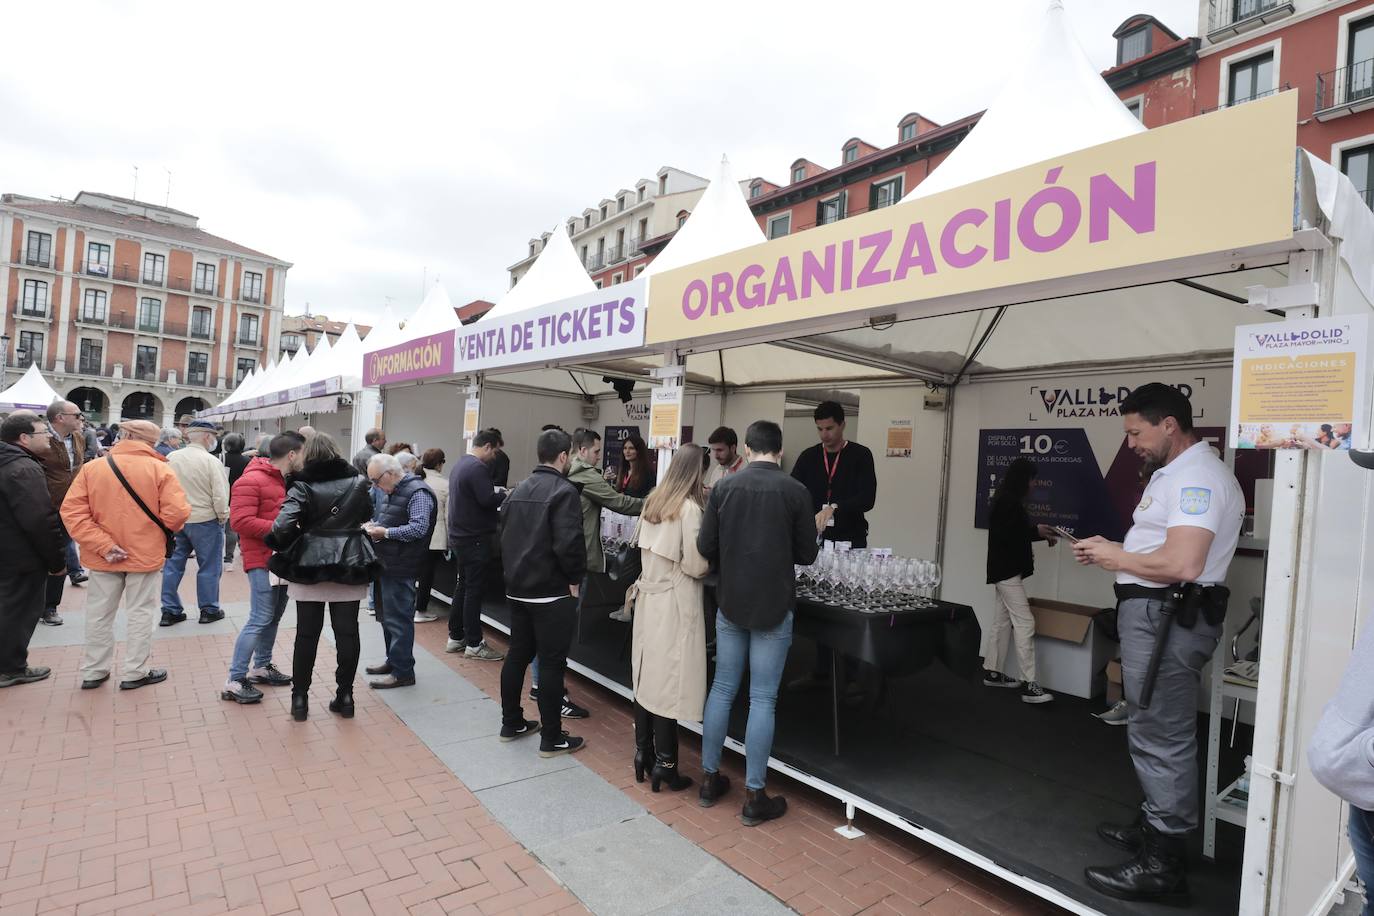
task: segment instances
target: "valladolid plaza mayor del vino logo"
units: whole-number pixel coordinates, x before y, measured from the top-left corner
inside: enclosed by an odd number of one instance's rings
[[[1120,417],[1120,405],[1132,392],[1135,386],[1115,385],[1088,385],[1075,387],[1051,387],[1033,386],[1030,390],[1038,408],[1043,408],[1043,415],[1056,419],[1075,418]],[[1191,399],[1195,389],[1195,384],[1206,384],[1204,379],[1193,379],[1188,381],[1166,381],[1170,386],[1175,388]],[[1034,421],[1042,418],[1040,411],[1032,408],[1027,419]]]

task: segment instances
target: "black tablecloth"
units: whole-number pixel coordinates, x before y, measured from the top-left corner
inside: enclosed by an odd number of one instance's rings
[[[918,608],[873,614],[799,598],[794,619],[794,633],[835,649],[844,655],[861,660],[888,675],[913,674],[939,658],[958,674],[970,676],[978,673],[976,655],[982,635],[975,614],[970,606],[940,601],[932,608]],[[973,648],[973,670],[966,649],[970,644]]]

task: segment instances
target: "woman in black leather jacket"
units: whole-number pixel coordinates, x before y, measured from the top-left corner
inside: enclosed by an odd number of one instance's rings
[[[379,565],[371,543],[360,527],[373,516],[368,480],[341,456],[334,441],[326,434],[317,434],[306,443],[302,470],[293,476],[286,499],[265,542],[277,552],[269,563],[271,571],[289,583],[288,595],[296,600],[297,624],[293,663],[292,718],[302,722],[308,717],[308,697],[327,603],[336,640],[337,662],[336,674],[337,694],[328,709],[349,719],[354,713],[352,690],[360,655],[359,606]]]

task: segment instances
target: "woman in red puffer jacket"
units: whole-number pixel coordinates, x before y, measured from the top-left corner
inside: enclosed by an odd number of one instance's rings
[[[272,551],[263,540],[273,526],[286,496],[285,476],[300,469],[305,440],[293,431],[273,437],[269,446],[269,456],[259,456],[252,459],[230,491],[230,526],[238,534],[243,566],[250,583],[251,606],[249,619],[239,633],[233,653],[228,679],[221,694],[221,698],[243,704],[260,702],[263,694],[253,685],[283,686],[292,684],[292,678],[276,669],[271,659],[278,626],[287,604],[286,585],[273,585],[268,566]]]

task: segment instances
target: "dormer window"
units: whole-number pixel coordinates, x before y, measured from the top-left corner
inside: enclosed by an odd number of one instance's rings
[[[917,123],[913,121],[901,126],[900,133],[900,142],[906,142],[915,138],[917,127]]]
[[[1148,54],[1150,50],[1150,27],[1145,25],[1124,34],[1118,40],[1118,49],[1117,64],[1121,65],[1138,59]]]
[[[617,212],[623,212],[625,208],[626,204],[626,199],[623,197],[619,197],[617,203]]]
[[[584,230],[589,229],[591,225],[592,217],[590,214],[587,214],[584,219]]]
[[[645,198],[645,194],[646,190],[645,186],[641,186],[637,188],[637,202],[643,202]]]
[[[798,166],[793,169],[792,179],[794,184],[803,181],[806,177],[806,171],[804,166]]]
[[[606,220],[607,216],[607,206],[603,205],[600,209],[600,217],[602,221]]]
[[[758,198],[761,194],[761,186],[758,182],[751,185],[750,192],[750,198]]]
[[[575,221],[568,224],[568,233],[570,237],[576,234],[576,225]]]
[[[536,242],[530,242],[529,247],[529,256],[534,257],[537,253],[538,248]]]
[[[843,153],[843,163],[847,164],[855,161],[858,157],[859,150],[857,144],[855,144],[844,148]]]

